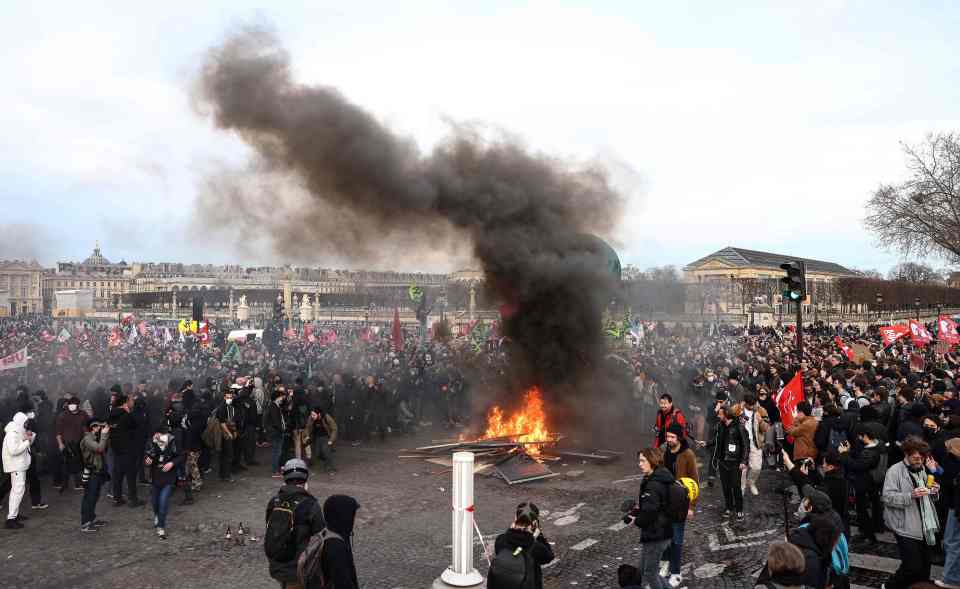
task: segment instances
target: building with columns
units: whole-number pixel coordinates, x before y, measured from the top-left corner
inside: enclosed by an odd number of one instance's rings
[[[0,260],[0,291],[5,291],[4,304],[0,310],[0,316],[13,316],[28,313],[39,313],[43,311],[42,287],[43,269],[36,260],[27,261],[15,260]]]
[[[691,263],[684,267],[684,280],[687,286],[686,313],[715,314],[745,314],[754,312],[779,313],[787,312],[781,293],[783,289],[781,279],[787,275],[779,265],[793,261],[805,262],[808,299],[804,306],[805,311],[812,312],[837,308],[841,302],[833,285],[838,278],[859,276],[856,272],[836,263],[733,247],[726,247]]]

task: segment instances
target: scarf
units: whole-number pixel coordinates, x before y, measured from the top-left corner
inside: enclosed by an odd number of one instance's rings
[[[920,511],[922,523],[922,531],[926,544],[932,546],[936,545],[936,535],[939,529],[939,523],[937,514],[930,495],[924,495],[918,499],[918,507]],[[913,482],[915,487],[926,487],[926,471],[922,469],[917,472],[907,470]]]

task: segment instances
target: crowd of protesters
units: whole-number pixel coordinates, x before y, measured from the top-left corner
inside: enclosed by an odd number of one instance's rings
[[[759,582],[770,585],[843,586],[850,567],[844,559],[851,545],[868,551],[885,531],[893,534],[902,562],[885,587],[899,589],[929,578],[931,562],[946,561],[941,587],[960,587],[960,483],[960,358],[937,345],[914,345],[909,336],[885,346],[876,328],[816,324],[805,329],[802,356],[790,329],[657,325],[613,355],[633,377],[632,400],[639,422],[652,428],[652,446],[637,454],[643,480],[638,500],[629,508],[631,520],[641,528],[642,560],[637,571],[622,571],[621,580],[654,587],[679,586],[685,516],[672,514],[671,482],[683,479],[722,487],[723,517],[750,524],[750,497],[777,489],[797,506],[784,542],[774,543]],[[256,464],[255,447],[270,447],[271,472],[290,486],[313,464],[335,473],[334,444],[371,442],[433,423],[450,427],[469,419],[471,390],[509,377],[506,352],[498,346],[479,348],[421,341],[407,333],[406,354],[398,354],[386,327],[327,325],[339,335],[334,342],[282,337],[272,348],[259,339],[234,346],[226,340],[227,326],[213,326],[207,340],[175,328],[64,323],[40,316],[0,321],[0,356],[29,346],[30,367],[0,373],[0,417],[5,422],[3,494],[9,489],[8,529],[24,526],[19,503],[29,489],[32,509],[44,509],[40,476],[51,475],[54,491],[82,490],[81,531],[94,532],[105,523],[95,513],[101,489],[111,483],[108,495],[115,505],[139,506],[138,483],[150,484],[156,534],[163,539],[171,494],[181,488],[187,505],[210,475],[230,483],[236,473]],[[784,407],[783,393],[802,381],[802,396]],[[535,530],[530,509],[516,519],[525,534]],[[685,513],[692,518],[697,497],[692,492]],[[859,345],[858,359],[844,343]]]

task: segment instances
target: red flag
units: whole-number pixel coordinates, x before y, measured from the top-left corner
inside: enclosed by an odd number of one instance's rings
[[[845,344],[839,336],[835,336],[835,343],[841,350],[848,360],[852,362],[854,358],[854,352],[852,348]]]
[[[403,337],[400,322],[398,309],[395,308],[392,330],[392,335],[394,351],[402,354],[404,345]]]
[[[940,316],[938,319],[938,325],[937,336],[940,341],[949,343],[951,345],[960,343],[960,333],[958,333],[957,324],[948,317],[946,316]]]
[[[209,331],[209,327],[208,323],[204,321],[205,322],[200,322],[197,333],[198,333],[200,341],[203,346],[209,345],[210,341]]]
[[[933,338],[923,325],[914,320],[910,320],[909,327],[912,339],[914,344],[921,347],[933,341]]]
[[[803,385],[802,374],[798,371],[787,385],[780,391],[777,401],[777,405],[781,415],[781,419],[785,427],[790,428],[793,423],[793,412],[796,407],[803,399]]]
[[[897,325],[879,327],[882,338],[884,348],[888,347],[900,338],[910,333],[910,329],[908,325],[899,324]]]

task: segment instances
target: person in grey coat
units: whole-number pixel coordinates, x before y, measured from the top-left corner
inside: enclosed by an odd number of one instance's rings
[[[916,582],[929,580],[931,567],[931,549],[935,545],[939,524],[933,499],[939,494],[939,484],[931,481],[937,473],[942,471],[930,454],[930,446],[917,437],[907,437],[901,447],[905,458],[890,467],[885,476],[882,493],[882,501],[884,505],[884,522],[895,536],[900,556],[900,566],[883,587],[885,589],[906,589]]]

